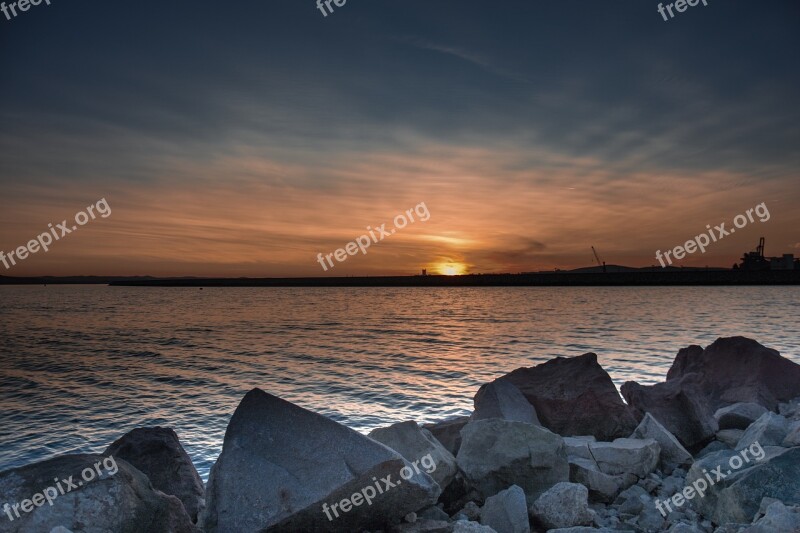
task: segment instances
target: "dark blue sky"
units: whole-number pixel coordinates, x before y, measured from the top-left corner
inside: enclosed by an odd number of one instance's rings
[[[213,2],[101,2],[50,0],[0,25],[0,250],[23,244],[47,225],[104,196],[118,210],[67,244],[26,261],[18,273],[311,274],[319,267],[307,257],[342,246],[371,224],[424,200],[431,206],[432,221],[339,273],[404,272],[449,261],[466,265],[472,272],[583,266],[591,242],[606,249],[611,263],[652,264],[653,250],[683,243],[712,222],[717,223],[765,201],[776,215],[768,223],[771,253],[792,252],[799,238],[800,111],[797,100],[800,83],[800,3],[795,1],[711,0],[664,22],[653,1],[413,1],[351,0],[324,18],[312,0]],[[755,230],[696,259],[728,265],[761,236]]]

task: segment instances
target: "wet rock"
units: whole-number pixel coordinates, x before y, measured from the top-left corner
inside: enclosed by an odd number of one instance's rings
[[[491,418],[498,418],[506,420],[528,423],[540,426],[541,424],[534,408],[516,387],[510,381],[500,378],[490,383],[482,385],[474,398],[474,410],[470,420],[479,420]]]
[[[783,417],[771,412],[766,412],[760,418],[750,425],[740,439],[735,449],[740,450],[749,447],[755,443],[765,446],[780,446],[787,435],[788,431],[788,421]]]
[[[4,503],[19,504],[19,516],[12,521],[3,514],[1,530],[6,533],[48,532],[59,527],[74,531],[110,531],[128,533],[143,531],[155,533],[196,533],[197,530],[179,499],[154,489],[147,476],[123,460],[96,455],[62,455],[39,463],[0,473],[0,491]],[[90,471],[99,469],[100,475],[88,482],[83,476],[86,468]],[[69,481],[76,487],[72,488],[64,481],[55,482],[55,478]],[[60,484],[63,494],[55,488]]]
[[[600,440],[609,440],[630,435],[637,423],[630,409],[621,399],[608,373],[598,364],[596,354],[588,353],[578,357],[568,358],[559,357],[534,367],[517,369],[504,377],[518,388],[534,407],[541,423],[550,430],[562,436],[593,435]]]
[[[601,472],[611,475],[633,474],[641,478],[654,471],[659,461],[660,455],[660,446],[654,439],[637,439],[622,438],[609,442],[596,442],[589,445],[592,454]]]
[[[422,425],[423,429],[430,431],[433,436],[454,456],[456,456],[461,444],[461,436],[460,431],[470,421],[470,416],[464,416],[433,423]]]
[[[565,528],[579,526],[586,526],[592,524],[593,516],[588,506],[588,490],[583,485],[572,483],[558,483],[540,496],[530,507],[530,513],[532,517],[548,529]]]
[[[156,489],[166,494],[176,496],[183,504],[192,521],[196,522],[199,514],[205,506],[205,487],[193,463],[181,444],[176,433],[171,428],[150,427],[134,429],[110,445],[103,454],[124,460],[146,475]]]
[[[738,429],[745,430],[762,415],[767,412],[766,408],[759,404],[751,402],[740,402],[717,410],[714,416],[718,423],[720,430],[731,429]]]
[[[488,498],[481,510],[480,524],[490,527],[496,531],[503,533],[530,533],[530,528],[525,493],[520,487],[513,485],[511,487]]]
[[[415,462],[443,488],[447,487],[453,479],[457,472],[457,466],[455,458],[429,431],[419,427],[415,421],[396,423],[389,427],[375,429],[369,433],[369,437],[395,450],[411,463]]]
[[[693,462],[693,457],[678,441],[674,436],[651,415],[648,412],[631,435],[631,439],[654,439],[660,446],[659,468],[667,474],[671,473],[676,467],[685,466],[690,466]]]
[[[533,499],[556,483],[568,480],[569,468],[562,438],[546,429],[529,424],[498,419],[487,419],[471,422],[462,429],[462,444],[457,457],[457,462],[465,477],[468,485],[484,499],[514,484],[521,487],[529,499]]]
[[[256,388],[247,394],[237,408],[227,428],[221,455],[211,470],[207,490],[207,507],[201,518],[206,532],[237,533],[297,530],[316,530],[320,531],[377,529],[389,523],[398,521],[407,514],[435,503],[442,489],[423,471],[418,472],[399,454],[383,445],[325,417],[301,408]]]

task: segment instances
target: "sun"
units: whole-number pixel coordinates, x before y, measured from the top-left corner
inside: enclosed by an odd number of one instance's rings
[[[440,274],[448,276],[453,276],[460,275],[464,274],[466,270],[466,266],[462,264],[456,263],[448,263],[444,264],[440,264],[438,268]]]

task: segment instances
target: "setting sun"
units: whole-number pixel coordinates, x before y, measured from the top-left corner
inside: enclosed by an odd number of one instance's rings
[[[456,263],[449,263],[445,264],[439,265],[438,269],[440,274],[444,275],[449,276],[461,275],[465,273],[466,269],[465,265]]]

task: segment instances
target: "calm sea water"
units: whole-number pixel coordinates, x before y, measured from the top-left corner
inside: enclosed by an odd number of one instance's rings
[[[242,396],[256,386],[362,431],[403,420],[429,421],[470,413],[472,397],[479,385],[518,367],[536,364],[557,356],[574,356],[593,350],[619,387],[626,379],[649,383],[663,380],[678,349],[689,344],[707,345],[720,336],[747,335],[800,363],[800,287],[678,288],[224,288],[213,289],[129,288],[98,286],[0,287],[0,471],[66,452],[99,452],[125,432],[137,426],[160,425],[175,428],[204,479],[220,451],[227,422]]]

